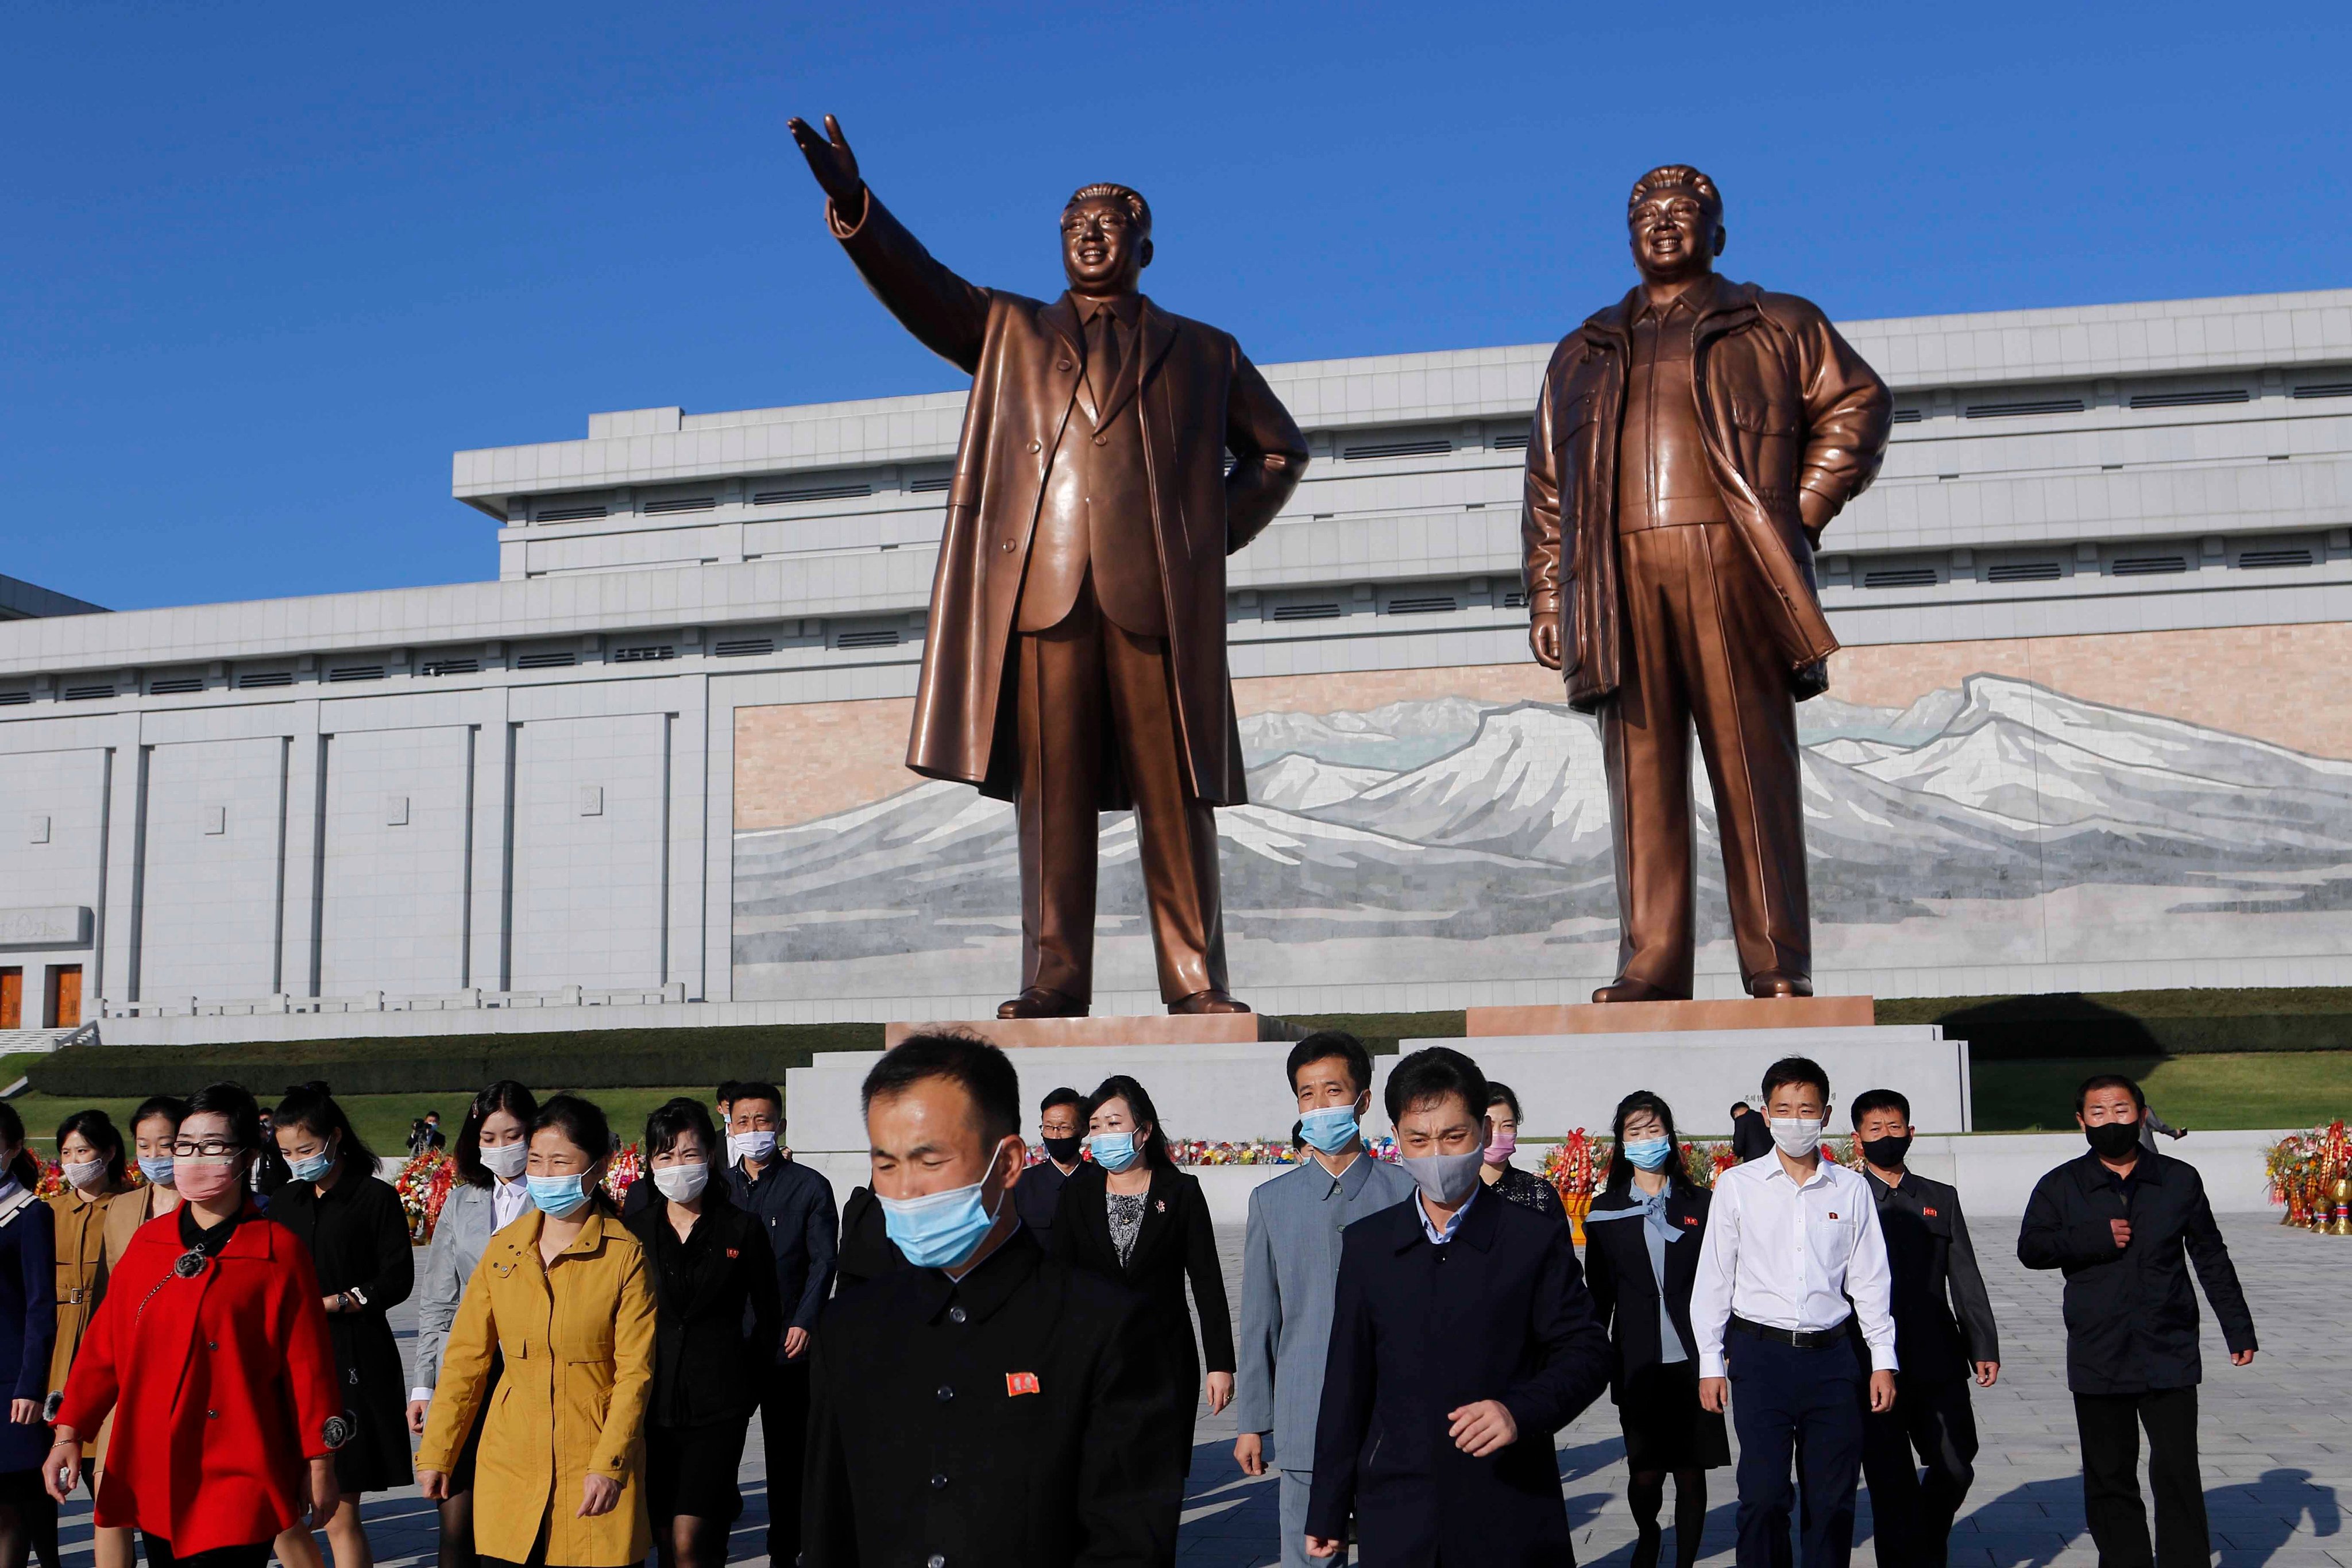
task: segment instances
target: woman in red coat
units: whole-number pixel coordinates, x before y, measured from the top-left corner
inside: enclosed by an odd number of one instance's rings
[[[215,1085],[192,1099],[173,1148],[180,1208],[142,1225],[125,1251],[68,1380],[44,1476],[51,1495],[63,1502],[79,1476],[80,1440],[119,1406],[96,1501],[97,1524],[142,1530],[153,1568],[202,1562],[203,1568],[261,1568],[277,1536],[304,1513],[323,1521],[338,1505],[332,1452],[347,1436],[320,1289],[308,1253],[289,1231],[266,1220],[247,1195],[248,1171],[263,1144],[257,1104],[236,1085]]]

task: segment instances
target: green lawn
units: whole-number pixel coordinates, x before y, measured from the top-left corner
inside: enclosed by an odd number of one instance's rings
[[[1972,1066],[1974,1125],[1981,1131],[2072,1129],[2073,1092],[2084,1078],[2100,1070],[2127,1073],[2140,1082],[2153,1109],[2168,1123],[2197,1130],[2304,1127],[2352,1114],[2352,1051],[2190,1054],[2168,1058],[2131,1058],[1979,1061]]]

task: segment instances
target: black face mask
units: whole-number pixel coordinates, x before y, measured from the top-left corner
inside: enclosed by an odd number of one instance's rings
[[[2086,1126],[2084,1131],[2089,1146],[2101,1157],[2111,1160],[2120,1159],[2138,1147],[2140,1129],[2136,1121],[2131,1122],[2112,1121]]]
[[[1049,1156],[1058,1163],[1065,1165],[1075,1163],[1078,1160],[1084,1141],[1082,1136],[1074,1135],[1064,1137],[1045,1136],[1041,1140]]]
[[[1891,1170],[1900,1168],[1913,1142],[1913,1136],[1906,1134],[1868,1140],[1862,1142],[1861,1149],[1866,1163],[1881,1170]]]

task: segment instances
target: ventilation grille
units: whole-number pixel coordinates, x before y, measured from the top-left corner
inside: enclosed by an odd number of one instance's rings
[[[205,688],[204,677],[199,676],[162,677],[151,681],[148,688],[150,695],[180,695],[200,693]]]
[[[1525,429],[1498,436],[1493,441],[1494,448],[1499,450],[1525,450],[1530,445],[1530,433]]]
[[[237,685],[240,689],[247,689],[289,687],[294,684],[295,677],[291,671],[262,671],[243,673],[238,677]]]
[[[669,660],[677,657],[676,647],[669,645],[645,645],[617,648],[613,653],[611,662],[620,664]]]
[[[1970,419],[2078,413],[2084,412],[2084,404],[2081,399],[2071,397],[1993,403],[1969,405],[1965,410],[1966,416]]]
[[[516,668],[523,670],[567,668],[574,666],[577,661],[576,655],[571,650],[540,650],[520,654],[514,661]]]
[[[1392,597],[1387,605],[1388,613],[1399,615],[1438,613],[1451,613],[1458,608],[1457,598],[1450,594]]]
[[[842,632],[837,638],[835,647],[844,649],[858,649],[886,647],[898,646],[901,639],[900,633],[894,628]]]
[[[1343,457],[1348,461],[1447,455],[1454,450],[1452,440],[1444,438],[1399,440],[1348,446],[1343,450]]]
[[[1862,586],[1872,589],[1934,586],[1939,579],[1934,567],[1906,567],[1883,569],[1864,572]]]
[[[763,506],[773,504],[866,498],[874,493],[871,484],[861,482],[807,486],[756,493],[751,498],[752,504]]]
[[[912,493],[929,493],[943,492],[951,488],[952,476],[940,476],[914,480],[908,483],[907,489]]]
[[[2111,563],[2110,574],[2116,576],[2128,576],[2184,574],[2188,569],[2188,563],[2185,557],[2179,555],[2119,557]]]
[[[332,668],[327,672],[326,680],[330,683],[342,683],[380,680],[385,678],[385,667],[379,664]]]
[[[1313,621],[1340,618],[1342,612],[1341,607],[1337,602],[1288,603],[1276,606],[1270,617],[1276,622]]]
[[[427,677],[437,677],[475,674],[479,672],[480,667],[478,658],[468,657],[453,657],[425,662],[421,667],[421,673]]]
[[[1502,607],[1508,609],[1520,609],[1527,608],[1528,605],[1528,597],[1527,592],[1522,589],[1507,591],[1503,597]]]
[[[2294,547],[2242,551],[2238,559],[2239,567],[2246,568],[2305,567],[2314,564],[2315,555],[2309,548]]]
[[[2053,560],[2001,563],[1990,566],[1986,573],[1987,581],[1997,584],[2058,581],[2063,575],[2061,564]]]
[[[599,519],[608,516],[608,509],[604,503],[543,508],[537,514],[537,521],[546,523]]]
[[[676,498],[646,502],[643,509],[646,515],[666,515],[705,512],[716,510],[717,497],[698,497]]]
[[[2136,410],[2215,405],[2246,404],[2251,400],[2251,393],[2242,388],[2135,395],[2129,398],[2129,406]]]
[[[1892,423],[1904,424],[1922,422],[1924,416],[1923,411],[1916,408],[1906,409],[1899,408],[1893,411],[1891,417]]]
[[[70,701],[111,699],[115,694],[115,689],[111,683],[102,684],[90,684],[65,687],[61,694],[61,700]]]
[[[2326,398],[2352,396],[2352,382],[2301,385],[2294,388],[2292,395],[2295,398]]]
[[[0,691],[0,706],[11,706],[29,704],[32,700],[32,694],[28,691]]]
[[[776,650],[775,639],[766,637],[752,637],[717,640],[713,646],[714,656],[721,658],[732,658],[771,655]]]

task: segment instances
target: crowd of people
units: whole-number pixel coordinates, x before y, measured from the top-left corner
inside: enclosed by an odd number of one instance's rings
[[[1703,1184],[1664,1099],[1625,1097],[1580,1252],[1558,1190],[1515,1163],[1521,1103],[1460,1051],[1432,1047],[1398,1060],[1383,1089],[1395,1158],[1368,1147],[1372,1058],[1353,1036],[1325,1031],[1297,1043],[1286,1064],[1299,1161],[1250,1194],[1236,1327],[1202,1185],[1177,1164],[1148,1088],[1127,1075],[1044,1096],[1033,1154],[1011,1059],[969,1037],[920,1034],[887,1053],[863,1084],[872,1174],[836,1213],[830,1184],[782,1148],[783,1095],[760,1081],[663,1104],[642,1129],[643,1174],[617,1203],[605,1178],[621,1140],[593,1101],[500,1080],[476,1094],[453,1144],[456,1177],[419,1268],[399,1194],[326,1084],[296,1086],[268,1112],[235,1084],[142,1103],[125,1133],[93,1109],[57,1129],[61,1191],[46,1201],[17,1111],[0,1102],[0,1369],[16,1368],[0,1441],[0,1568],[57,1562],[58,1507],[80,1486],[94,1492],[97,1568],[153,1566],[367,1568],[366,1495],[415,1483],[438,1510],[440,1565],[718,1568],[744,1505],[736,1481],[754,1415],[765,1443],[771,1560],[808,1564],[1172,1564],[1198,1408],[1234,1410],[1239,1469],[1275,1477],[1284,1563],[1572,1563],[1554,1436],[1606,1391],[1622,1432],[1637,1568],[1697,1560],[1712,1471],[1737,1462],[1737,1559],[1742,1565],[1845,1563],[1866,1479],[1880,1568],[1942,1564],[1979,1447],[1968,1391],[2000,1376],[1998,1331],[1957,1191],[1909,1170],[1910,1105],[1885,1089],[1850,1101],[1859,1170],[1823,1157],[1833,1102],[1826,1073],[1802,1057],[1776,1062],[1733,1122],[1746,1155]],[[2076,1094],[2088,1151],[2042,1178],[2020,1227],[2020,1260],[2062,1272],[2088,1525],[2104,1563],[2182,1564],[2208,1560],[2197,1441],[2197,1276],[2237,1364],[2254,1355],[2254,1328],[2195,1167],[2157,1152],[2137,1085],[2103,1074]],[[418,1342],[407,1370],[387,1314],[415,1296]],[[2154,1540],[2137,1478],[2142,1430],[2149,1442]],[[437,1125],[412,1131],[412,1152],[439,1148]]]

